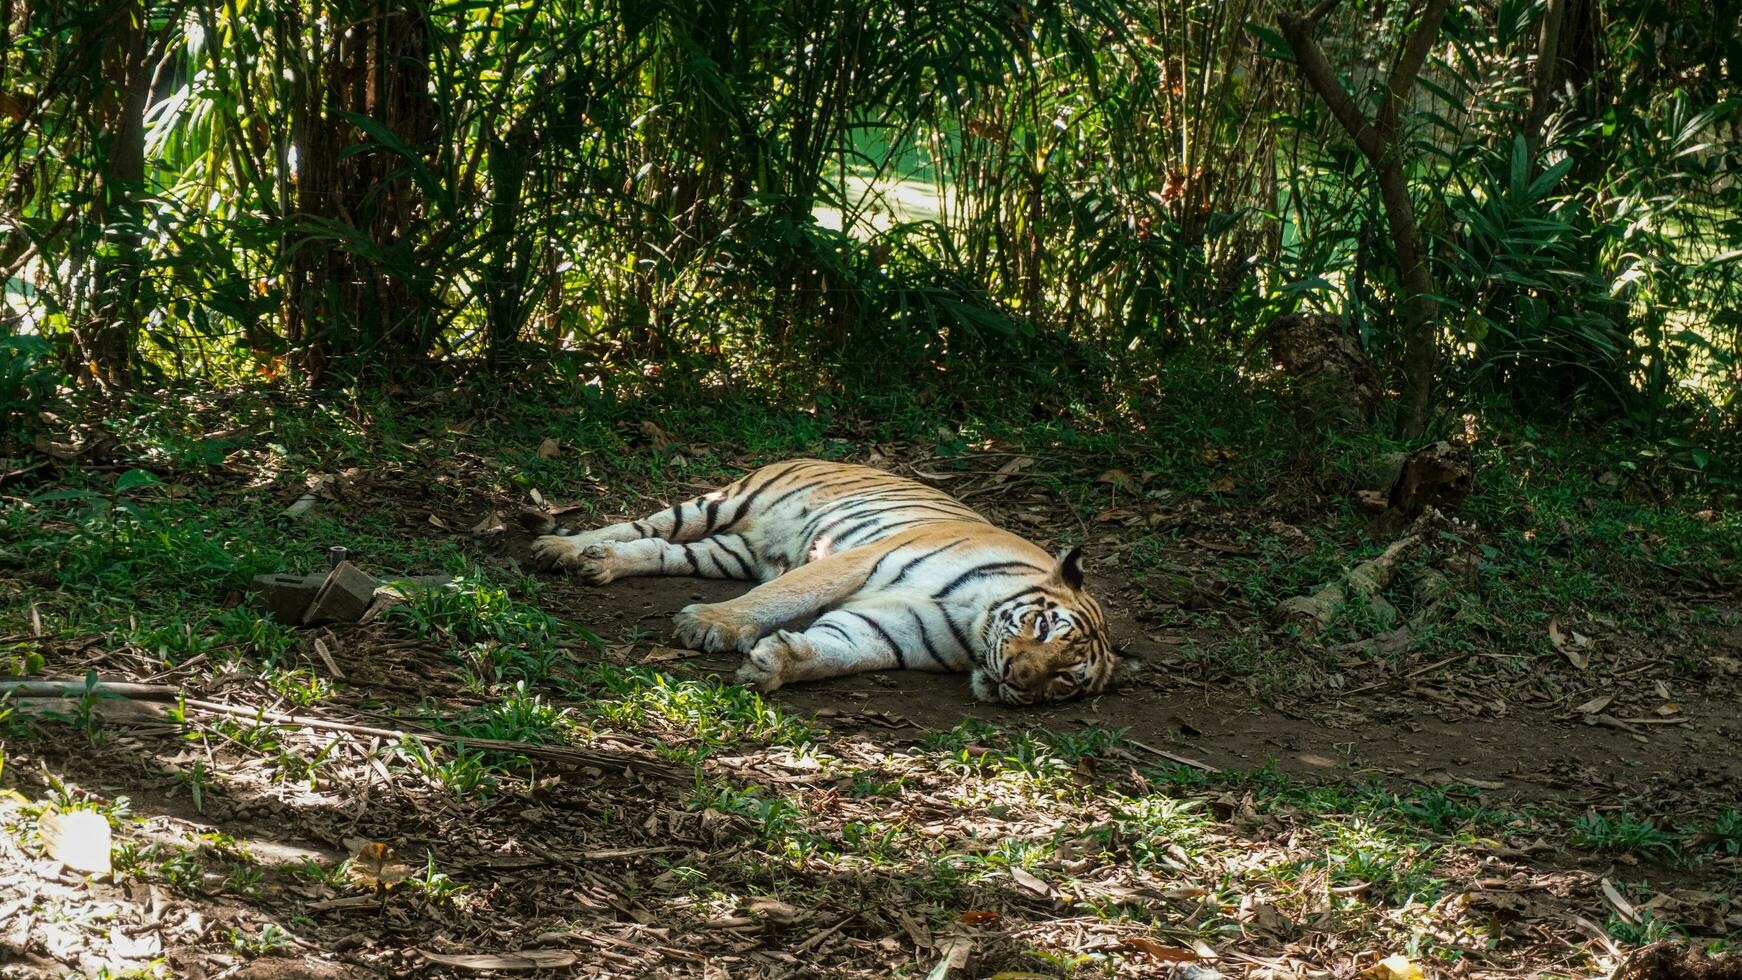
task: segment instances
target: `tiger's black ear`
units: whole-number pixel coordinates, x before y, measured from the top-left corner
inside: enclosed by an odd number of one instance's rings
[[[1081,590],[1084,579],[1081,548],[1073,546],[1059,555],[1052,573],[1053,577],[1074,590]]]

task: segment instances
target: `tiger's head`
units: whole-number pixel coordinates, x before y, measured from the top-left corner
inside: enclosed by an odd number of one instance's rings
[[[1100,604],[1084,591],[1080,549],[1072,548],[1060,555],[1048,576],[997,604],[989,614],[982,633],[984,658],[972,675],[972,688],[979,699],[1019,705],[1059,701],[1104,690],[1112,676],[1115,659]]]

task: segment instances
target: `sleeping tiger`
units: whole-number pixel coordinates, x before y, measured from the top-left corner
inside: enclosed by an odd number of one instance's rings
[[[730,485],[639,520],[593,530],[542,535],[531,545],[535,562],[572,571],[591,585],[636,575],[686,575],[761,581],[760,585],[732,601],[688,605],[673,618],[681,643],[708,652],[737,651],[745,655],[736,680],[769,692],[789,683],[892,668],[971,672],[972,692],[982,700],[1022,705],[1102,692],[1112,676],[1115,661],[1100,605],[1084,591],[1079,550],[1072,548],[1056,558],[940,491],[866,466],[802,459],[764,467]]]

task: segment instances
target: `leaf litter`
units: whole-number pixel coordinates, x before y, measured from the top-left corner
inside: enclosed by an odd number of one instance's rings
[[[1328,878],[1325,834],[1359,825],[1347,814],[1322,814],[1186,785],[1163,792],[1112,743],[1045,792],[991,734],[956,761],[914,743],[953,727],[957,717],[855,705],[838,690],[813,693],[837,711],[814,749],[821,764],[795,773],[789,749],[752,740],[702,764],[690,785],[624,768],[510,763],[485,792],[457,794],[429,772],[462,756],[361,736],[264,724],[273,743],[207,722],[111,725],[109,738],[77,752],[66,742],[14,741],[0,820],[22,832],[0,851],[0,913],[24,907],[107,911],[115,938],[102,953],[123,965],[160,949],[172,967],[190,974],[235,966],[237,937],[287,937],[264,957],[295,955],[382,976],[435,966],[462,971],[580,967],[599,975],[882,975],[899,966],[943,975],[1056,975],[1038,951],[1086,958],[1107,975],[1151,976],[1159,963],[1230,975],[1422,976],[1418,963],[1391,951],[1424,938],[1463,957],[1447,976],[1511,975],[1521,963],[1596,970],[1618,949],[1597,922],[1670,913],[1711,935],[1742,927],[1742,915],[1720,891],[1642,891],[1532,842],[1550,829],[1533,823],[1470,845],[1427,834],[1424,853],[1441,885],[1432,901],[1386,895],[1372,881]],[[380,723],[367,712],[435,711],[450,724],[478,700],[451,679],[452,655],[439,641],[408,643],[386,623],[345,631],[346,665],[358,667],[321,711]],[[1590,656],[1597,642],[1553,619],[1549,645],[1578,673],[1561,675],[1559,693],[1516,697],[1516,705],[1610,720],[1645,738],[1651,721],[1680,723],[1691,702]],[[129,795],[134,815],[117,826],[117,854],[158,845],[150,862],[130,862],[108,881],[40,872],[31,812],[54,792],[95,804]],[[997,517],[1060,535],[1081,528],[1076,504],[1033,489],[1046,461],[1013,466],[1024,455],[951,472],[899,445],[882,446],[887,459],[944,480]],[[1237,516],[1159,500],[1124,471],[1093,486],[1119,494],[1138,526],[1170,522],[1199,543],[1170,554],[1196,576],[1245,551]],[[1462,686],[1454,669],[1436,668],[1397,681],[1414,717],[1495,719],[1510,690]],[[38,914],[1,916],[8,942],[58,969],[94,969],[93,946]],[[156,664],[123,648],[97,659],[111,677],[184,683],[193,695],[269,706],[281,696],[256,681],[224,686],[194,670],[159,678]],[[1206,815],[1185,831],[1131,829],[1134,800],[1174,800]],[[422,510],[418,532],[460,535],[520,503],[503,497],[470,512]],[[696,747],[691,735],[590,721],[580,738],[626,744],[664,735],[666,748]],[[1229,737],[1199,715],[1144,737],[1193,739],[1218,748]],[[187,764],[202,757],[222,778],[203,787],[204,813],[188,805]],[[280,842],[326,855],[294,868],[250,856]],[[653,643],[627,655],[663,669],[708,670]],[[1350,719],[1375,716],[1370,706],[1329,701],[1323,716]],[[323,761],[314,775],[285,779],[285,754]],[[361,473],[348,482],[344,507],[379,488]],[[1608,793],[1595,774],[1568,771],[1565,785]],[[880,826],[895,831],[885,856],[861,843]],[[661,451],[676,441],[650,422],[638,432]],[[1012,845],[1033,850],[1013,865],[986,860]],[[1147,604],[1115,576],[1111,591],[1139,610]],[[580,591],[562,582],[549,588],[557,609]],[[188,731],[208,736],[191,760],[184,749]],[[591,613],[629,616],[629,600]],[[1553,781],[1552,769],[1519,769],[1520,775]],[[1471,776],[1468,785],[1518,785]],[[1146,689],[1142,673],[1120,696]],[[938,892],[940,868],[956,870]]]

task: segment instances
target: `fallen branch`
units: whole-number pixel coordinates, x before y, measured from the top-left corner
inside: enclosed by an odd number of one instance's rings
[[[100,682],[89,688],[85,680],[49,681],[0,681],[0,696],[9,693],[16,698],[77,697],[89,691],[101,697],[124,698],[152,700],[174,700],[180,690],[171,686],[121,682]]]
[[[1395,611],[1381,594],[1394,577],[1398,566],[1406,554],[1422,541],[1419,531],[1395,541],[1379,556],[1354,567],[1339,580],[1329,583],[1313,594],[1293,597],[1277,604],[1269,613],[1272,619],[1299,621],[1307,637],[1315,635],[1334,620],[1353,597],[1359,596],[1383,616],[1387,610],[1395,617]]]
[[[0,695],[11,693],[15,698],[63,698],[80,696],[89,691],[99,697],[129,700],[178,701],[187,710],[248,719],[282,725],[396,740],[408,737],[513,754],[611,770],[632,769],[680,781],[692,781],[695,774],[668,763],[626,754],[578,747],[357,725],[259,708],[184,698],[181,690],[170,686],[101,681],[92,687],[83,681],[0,681]]]

